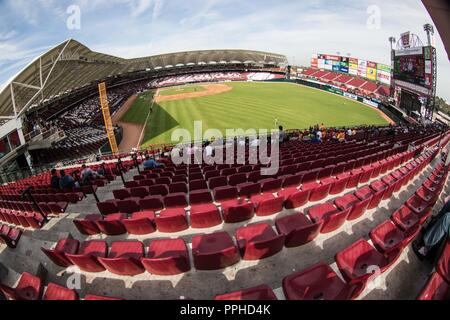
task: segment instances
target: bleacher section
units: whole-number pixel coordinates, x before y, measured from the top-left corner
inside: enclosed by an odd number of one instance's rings
[[[66,212],[53,217],[45,224],[28,223],[24,212],[1,211],[0,217],[7,225],[24,227],[17,249],[0,249],[0,255],[12,271],[0,288],[9,299],[45,299],[49,296],[40,294],[46,282],[49,289],[63,292],[59,298],[75,299],[91,294],[132,299],[265,299],[327,300],[332,299],[415,299],[427,279],[411,281],[421,264],[411,255],[409,245],[440,203],[443,190],[448,190],[448,168],[444,165],[437,145],[446,146],[450,140],[450,135],[446,134],[441,143],[440,130],[415,127],[394,137],[383,127],[375,137],[360,133],[359,138],[343,143],[329,141],[319,144],[302,141],[290,141],[280,149],[281,168],[275,177],[268,178],[260,175],[261,165],[174,165],[169,162],[166,168],[137,173],[128,161],[125,186],[119,178],[97,191],[101,201],[97,206],[90,195],[80,202],[68,204]],[[448,257],[445,253],[425,292],[432,292],[437,284],[443,286],[448,276]],[[81,274],[85,282],[82,289],[77,291],[67,289],[66,280],[75,272]],[[20,189],[28,183],[21,182],[1,189],[5,201],[13,200],[11,191]],[[32,294],[22,297],[20,288],[29,281],[34,281]],[[26,181],[37,185],[50,177],[46,175]],[[16,264],[26,253],[28,262],[26,266]],[[379,272],[374,276],[368,266],[376,267]],[[430,294],[426,297],[441,298],[441,294]],[[378,287],[384,282],[387,288]]]

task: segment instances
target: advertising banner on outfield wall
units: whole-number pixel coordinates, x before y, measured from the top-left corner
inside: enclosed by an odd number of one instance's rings
[[[389,85],[391,84],[391,73],[378,69],[377,72],[377,81],[378,81],[384,84]]]
[[[364,103],[377,108],[379,107],[379,104],[370,100],[366,99],[363,99],[363,103]]]
[[[367,61],[363,60],[359,60],[358,63],[358,76],[366,78],[367,76]]]
[[[323,59],[318,59],[318,68],[320,69],[324,69],[325,67],[325,60]]]
[[[367,77],[368,79],[373,81],[377,81],[377,70],[376,68],[368,67],[367,68]]]
[[[344,93],[344,97],[350,98],[350,99],[354,100],[358,100],[358,96],[356,95],[345,92]]]

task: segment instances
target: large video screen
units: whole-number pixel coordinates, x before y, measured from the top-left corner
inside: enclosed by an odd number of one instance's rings
[[[426,86],[425,67],[425,59],[424,55],[407,55],[403,56],[396,56],[394,62],[394,79],[400,80],[421,86]]]

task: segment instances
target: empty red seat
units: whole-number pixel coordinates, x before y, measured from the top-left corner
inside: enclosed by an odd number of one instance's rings
[[[118,212],[123,213],[130,214],[140,211],[140,207],[138,203],[139,203],[140,199],[138,198],[129,198],[131,199],[124,200],[120,200],[116,201]]]
[[[189,201],[191,205],[204,204],[212,203],[213,199],[210,191],[205,189],[206,190],[199,190],[191,191],[189,194]]]
[[[248,183],[244,183],[237,186],[238,188],[239,193],[240,197],[245,198],[243,197],[249,198],[253,195],[260,194],[261,192],[261,183],[249,182]]]
[[[4,242],[8,247],[13,249],[16,248],[22,234],[22,230],[4,225],[0,228],[0,243]]]
[[[301,207],[307,203],[308,203],[311,191],[312,190],[298,190],[295,188],[291,189],[286,189],[279,192],[278,193],[278,197],[283,197],[285,201],[284,205],[286,209],[293,209]]]
[[[438,262],[437,269],[437,270],[444,279],[449,283],[450,283],[450,240],[448,240],[441,256],[441,257]]]
[[[107,258],[98,257],[99,262],[110,272],[119,275],[128,276],[132,276],[143,273],[145,270],[142,265],[140,261],[144,254],[144,247],[142,243],[138,241],[129,241],[127,242],[114,242],[111,247],[108,254]]]
[[[86,241],[81,244],[76,254],[72,254],[66,253],[66,257],[75,265],[81,269],[82,271],[95,273],[105,271],[105,267],[98,261],[98,257],[106,258],[107,254],[108,246],[105,241],[94,240],[92,241]]]
[[[171,183],[169,186],[169,192],[170,194],[177,193],[188,193],[188,187],[186,183],[184,182],[178,182],[174,183]]]
[[[195,205],[191,207],[190,214],[190,221],[192,228],[208,228],[216,226],[222,224],[222,219],[220,215],[219,209],[213,204],[206,204],[204,205]]]
[[[187,198],[185,193],[174,193],[168,195],[164,197],[164,204],[166,208],[184,208],[188,207],[188,205]]]
[[[370,278],[374,276],[374,272],[379,272],[380,274],[386,271],[398,258],[401,252],[400,250],[395,250],[387,255],[384,255],[379,252],[364,239],[359,240],[347,248],[336,254],[336,261],[340,271],[347,281],[360,281],[365,282]]]
[[[214,198],[216,202],[228,201],[229,200],[236,199],[238,196],[238,190],[236,187],[228,186],[224,186],[222,187],[218,187],[214,189]]]
[[[76,219],[74,220],[74,224],[81,234],[86,235],[95,235],[100,233],[100,230],[95,222],[103,219],[103,216],[98,214],[91,214],[86,216],[82,219]]]
[[[335,205],[328,203],[315,206],[309,209],[308,213],[312,220],[312,221],[316,223],[323,220],[323,225],[320,232],[323,233],[329,233],[336,230],[342,226],[345,222],[350,212],[350,209],[348,209],[341,211],[334,206]]]
[[[66,268],[74,264],[64,255],[67,253],[74,254],[78,251],[79,245],[79,241],[74,239],[60,239],[57,243],[54,249],[50,249],[42,248],[41,249],[47,256],[51,260],[57,265],[61,267]]]
[[[124,226],[126,230],[129,234],[138,235],[144,235],[149,234],[155,232],[156,227],[155,226],[155,213],[152,211],[144,211],[140,212],[136,212],[132,214],[130,218],[121,221]]]
[[[364,285],[360,283],[354,283],[350,284],[344,281],[326,264],[319,264],[310,268],[293,274],[283,279],[283,289],[286,299],[291,300],[343,300],[356,299],[364,287]]]
[[[141,261],[144,267],[149,273],[157,275],[175,275],[187,272],[190,270],[190,264],[188,250],[186,244],[183,239],[164,239],[160,240],[153,240],[149,246],[147,256],[141,259]]]
[[[278,179],[268,178],[270,179],[265,179],[261,181],[260,180],[261,188],[261,192],[264,193],[271,193],[278,192],[282,187],[283,181],[282,179]]]
[[[337,208],[338,208],[342,211],[349,209],[351,210],[347,219],[348,221],[352,221],[357,219],[363,215],[367,208],[371,199],[366,199],[368,200],[361,201],[353,194],[348,194],[344,196],[336,199],[334,202]]]
[[[279,234],[285,235],[285,246],[288,248],[297,247],[312,241],[318,236],[323,225],[324,221],[322,220],[315,223],[311,222],[304,214],[298,213],[299,214],[290,215],[276,220],[276,227]]]
[[[160,212],[159,216],[156,217],[156,225],[158,230],[162,232],[173,233],[182,231],[188,229],[189,227],[187,220],[186,213],[183,208],[175,208],[173,209],[167,209]]]
[[[230,301],[247,301],[245,300],[252,301],[265,301],[278,300],[272,289],[266,285],[262,285],[256,287],[237,291],[221,295],[217,295],[213,300]]]
[[[255,212],[257,216],[269,216],[281,212],[283,209],[284,198],[280,197],[276,197],[271,194],[266,194],[262,195],[258,195],[251,197],[251,201],[255,206]]]
[[[149,194],[152,196],[158,196],[156,195],[165,196],[169,193],[168,185],[152,185],[154,186],[150,186],[148,190],[149,190]]]
[[[248,182],[247,181],[247,177],[246,173],[239,173],[237,174],[231,175],[228,180],[228,184],[231,186],[236,186],[242,183]]]
[[[116,190],[113,190],[113,194],[115,199],[122,200],[124,200],[130,198],[131,196],[130,190],[126,189],[120,189]]]
[[[213,190],[219,187],[223,187],[228,185],[228,182],[227,177],[223,176],[216,176],[218,177],[213,177],[208,180],[208,184],[210,189]]]
[[[416,195],[413,195],[412,197],[407,200],[406,204],[412,211],[418,215],[422,215],[425,211],[431,207],[431,204],[420,197]]]
[[[26,272],[24,272],[21,276],[18,283],[15,288],[12,288],[2,284],[0,284],[0,292],[4,295],[6,299],[13,300],[39,300],[41,296],[42,292],[42,282],[40,278]]]
[[[139,204],[140,210],[157,211],[162,210],[164,207],[163,200],[162,196],[150,196],[143,199],[139,200]]]
[[[349,179],[347,184],[347,188],[350,189],[356,188],[359,184],[361,179],[362,174],[362,170],[360,169],[355,170],[351,171],[351,176],[350,174]]]
[[[435,300],[439,301],[450,300],[450,286],[439,273],[435,272],[430,278],[428,282],[422,291],[417,300]]]
[[[283,249],[285,237],[284,235],[278,235],[269,224],[262,223],[240,228],[236,232],[235,236],[241,255],[244,260],[257,260],[269,257],[279,252]]]
[[[97,203],[97,208],[98,206],[99,211],[102,215],[106,215],[116,213],[120,212],[119,211],[115,202],[111,201],[107,201],[105,202],[101,202]]]
[[[382,252],[389,252],[393,250],[399,249],[401,250],[405,247],[416,237],[420,230],[418,228],[410,234],[408,234],[401,230],[390,220],[387,220],[375,228],[370,232],[370,237],[376,248]]]
[[[115,213],[117,214],[113,214],[106,216],[103,220],[99,220],[95,222],[97,226],[101,232],[107,235],[113,236],[118,235],[125,234],[127,231],[124,226],[122,222],[122,220],[123,220],[127,219],[127,215],[124,213]]]
[[[315,202],[323,200],[328,196],[331,189],[334,185],[333,183],[327,183],[329,184],[321,183],[317,186],[317,187],[312,190],[311,189],[310,199],[308,199],[312,202]],[[303,186],[302,189],[304,189]]]
[[[405,205],[401,207],[392,215],[392,219],[395,223],[398,226],[404,231],[409,232],[409,231],[417,228],[417,227],[420,223],[420,217],[412,211],[409,207]]]
[[[45,292],[43,296],[42,300],[50,300],[54,301],[65,300],[78,300],[79,298],[77,292],[73,290],[67,288],[53,283],[49,283]]]
[[[131,197],[138,198],[144,198],[150,195],[149,192],[149,190],[147,186],[141,186],[139,187],[132,188],[131,187],[130,192]]]
[[[439,193],[437,192],[433,192],[424,187],[422,187],[416,191],[416,195],[421,198],[424,202],[430,204],[430,206],[434,205],[437,201],[439,197]]]
[[[376,193],[368,186],[366,186],[359,189],[354,193],[356,197],[362,201],[363,200],[365,200],[371,198]]]
[[[235,200],[222,203],[222,210],[223,218],[226,223],[236,223],[244,221],[249,220],[253,217],[255,212],[253,203],[248,203],[244,201],[240,200]]]
[[[239,262],[240,258],[238,250],[229,234],[226,232],[220,232],[207,235],[198,235],[193,237],[192,244],[192,252],[196,269],[201,270],[216,270],[226,268]]]
[[[201,179],[202,180],[193,180],[189,182],[189,189],[190,191],[201,190],[208,189],[208,188],[207,184],[205,180]]]

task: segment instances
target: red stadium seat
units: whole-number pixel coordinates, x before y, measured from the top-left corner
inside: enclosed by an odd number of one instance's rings
[[[439,197],[439,193],[429,191],[427,188],[423,187],[416,191],[416,195],[421,198],[424,202],[430,204],[430,205],[434,205],[438,199]]]
[[[169,192],[170,194],[179,193],[183,193],[187,194],[188,192],[188,187],[186,183],[184,182],[175,182],[169,185]]]
[[[153,240],[150,244],[146,258],[142,258],[141,261],[144,267],[149,273],[157,275],[175,275],[187,272],[190,270],[190,264],[188,250],[186,244],[183,239],[165,239],[161,240]]]
[[[227,232],[219,232],[207,235],[198,235],[193,237],[192,244],[192,252],[196,269],[201,270],[216,270],[225,268],[235,264],[240,261],[238,250]]]
[[[262,223],[240,228],[236,232],[235,236],[241,255],[244,260],[260,260],[271,256],[281,251],[284,247],[285,235],[278,235],[269,224]]]
[[[169,209],[170,208],[184,208],[188,207],[188,203],[186,194],[184,193],[174,193],[168,195],[164,197],[164,202],[165,208]]]
[[[138,235],[146,235],[155,232],[155,213],[152,211],[145,211],[133,213],[129,219],[122,220],[123,225],[129,234]]]
[[[450,286],[442,277],[439,273],[435,272],[430,278],[428,282],[422,291],[417,300],[435,300],[439,301],[450,300]]]
[[[365,240],[361,239],[347,248],[336,254],[336,261],[340,271],[347,281],[360,281],[365,282],[374,276],[373,272],[378,272],[383,273],[397,260],[401,252],[400,250],[395,250],[386,256],[380,253]]]
[[[253,217],[255,212],[253,203],[248,203],[241,200],[235,200],[222,203],[222,210],[223,218],[226,223],[236,223],[245,221],[249,220]]]
[[[113,194],[115,199],[122,200],[123,200],[127,199],[131,197],[131,194],[129,189],[120,189],[116,190],[113,190]]]
[[[412,230],[415,230],[420,223],[420,217],[416,214],[408,207],[404,205],[404,206],[400,207],[392,216],[392,219],[395,223],[398,226],[404,231],[408,232]]]
[[[310,268],[293,274],[283,279],[283,290],[287,300],[343,300],[356,299],[364,287],[364,285],[360,283],[354,283],[350,284],[340,279],[340,277],[326,264],[319,264]]]
[[[99,230],[103,233],[107,235],[113,236],[125,234],[127,231],[124,226],[122,222],[122,220],[123,220],[127,219],[127,215],[124,213],[115,213],[117,214],[112,214],[105,217],[105,219],[96,221],[97,226]]]
[[[144,272],[145,270],[141,264],[140,260],[144,255],[144,247],[142,243],[138,241],[131,241],[127,242],[113,242],[108,254],[107,258],[98,257],[99,262],[110,272],[118,275],[127,276],[132,276],[140,274]]]
[[[303,214],[300,213],[280,218],[276,220],[276,227],[279,234],[285,235],[285,245],[287,248],[291,248],[300,246],[312,241],[318,236],[323,225],[324,221],[322,220],[316,223],[313,223]]]
[[[130,191],[130,193],[131,197],[136,198],[144,198],[150,195],[148,187],[144,186],[140,186],[140,187],[131,188]]]
[[[191,191],[189,194],[189,201],[191,205],[206,204],[212,203],[213,199],[210,191],[208,190],[194,190],[196,191]]]
[[[261,184],[252,182],[247,182],[249,183],[244,183],[237,186],[238,188],[239,193],[240,197],[245,198],[249,198],[254,195],[260,194],[261,192]]]
[[[429,202],[425,201],[420,197],[416,195],[414,195],[409,199],[407,200],[406,204],[414,213],[418,215],[422,215],[425,211],[431,207],[431,204]]]
[[[88,241],[81,243],[78,251],[76,254],[72,254],[66,253],[66,257],[75,265],[81,269],[82,271],[95,273],[105,271],[105,269],[103,265],[99,263],[98,258],[99,257],[105,258],[107,256],[108,246],[105,241],[94,240],[92,241]]]
[[[333,205],[329,203],[324,204],[315,206],[309,209],[308,213],[312,220],[312,221],[316,223],[320,221],[324,222],[320,232],[323,233],[329,233],[334,231],[341,227],[345,222],[347,218],[350,213],[350,209],[348,209],[341,211]]]
[[[5,285],[0,284],[0,291],[7,299],[12,300],[39,300],[42,294],[42,282],[40,278],[30,274],[31,273],[24,272],[21,276],[17,285],[15,288],[11,288]]]
[[[190,214],[190,220],[192,228],[208,228],[216,226],[222,224],[222,219],[220,215],[219,209],[213,204],[206,204],[204,205],[195,205],[191,207]]]
[[[105,215],[117,213],[119,212],[119,210],[115,202],[109,201],[105,201],[107,202],[101,202],[97,203],[97,208],[98,206],[99,212],[103,215]]]
[[[386,221],[375,228],[370,232],[370,237],[375,246],[379,251],[384,252],[389,252],[398,249],[402,249],[408,245],[417,235],[421,229],[418,228],[410,234],[406,234],[405,232],[401,230],[390,220],[386,220]]]
[[[100,230],[95,222],[103,219],[103,216],[98,214],[91,214],[86,216],[82,219],[76,219],[74,220],[74,224],[81,234],[86,235],[96,235],[100,233]]]
[[[140,207],[138,203],[139,203],[140,199],[138,198],[131,198],[129,199],[116,201],[118,212],[123,213],[130,214],[140,211]]]
[[[238,191],[236,187],[228,186],[224,186],[222,187],[218,187],[214,189],[214,196],[215,202],[220,202],[227,201],[238,198]]]
[[[65,257],[66,253],[72,254],[76,254],[78,250],[79,246],[79,241],[72,239],[60,239],[57,243],[54,249],[50,249],[42,248],[41,249],[47,256],[51,260],[57,265],[61,267],[66,268],[73,265],[71,261]]]
[[[140,210],[151,211],[158,211],[164,209],[163,198],[162,196],[151,196],[140,200],[139,203]]]
[[[437,270],[442,277],[449,283],[450,283],[450,240],[448,240],[441,256],[440,260],[438,261]]]
[[[312,190],[285,189],[285,190],[278,192],[278,196],[284,198],[285,200],[285,204],[284,204],[286,209],[293,209],[301,207],[307,203],[308,203],[310,197],[311,191]]]
[[[185,230],[189,228],[188,224],[185,210],[182,208],[177,208],[173,209],[167,209],[160,212],[159,216],[155,218],[157,229],[161,232],[173,233],[178,232]]]
[[[65,300],[78,300],[79,298],[77,292],[74,290],[69,289],[65,287],[63,287],[53,283],[49,283],[45,292],[42,300],[50,300],[54,301]]]
[[[217,295],[213,300],[224,301],[265,301],[278,300],[274,293],[272,289],[266,285],[262,285],[256,287],[242,290],[234,292],[221,295]]]
[[[283,209],[284,198],[280,197],[276,197],[271,194],[266,194],[262,195],[259,195],[251,197],[251,201],[255,206],[255,212],[257,216],[269,216],[281,212]]]

